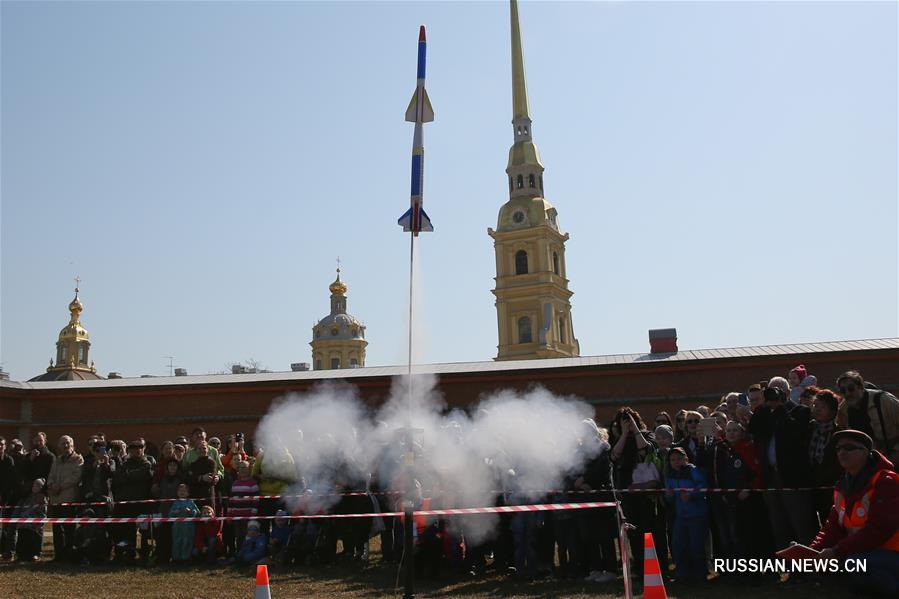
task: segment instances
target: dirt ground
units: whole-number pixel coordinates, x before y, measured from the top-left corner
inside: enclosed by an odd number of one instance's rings
[[[252,597],[255,586],[255,569],[227,567],[173,566],[146,568],[133,566],[119,567],[111,564],[85,567],[40,562],[32,564],[0,563],[0,597],[77,598],[215,598]],[[270,568],[271,595],[275,599],[294,597],[402,597],[402,588],[396,588],[396,569],[376,561],[364,568],[358,563],[344,563],[314,568]],[[622,580],[602,585],[580,581],[555,581],[519,582],[495,575],[473,578],[460,576],[445,577],[436,581],[417,581],[416,597],[464,597],[473,599],[503,597],[540,598],[544,597],[610,599],[624,596]],[[821,582],[808,581],[795,585],[778,583],[770,576],[740,583],[722,578],[693,586],[669,584],[666,591],[671,599],[769,599],[795,596],[828,599],[847,598],[852,596],[843,584],[829,580]]]
[[[146,567],[109,564],[86,566],[61,564],[45,559],[35,563],[24,564],[0,562],[0,597],[69,599],[92,598],[213,598],[252,597],[255,589],[255,568],[236,568],[232,566],[182,566]],[[402,587],[398,587],[397,567],[381,563],[375,539],[371,563],[364,566],[359,561],[345,560],[328,566],[269,568],[271,595],[274,599],[301,597],[402,597]],[[467,575],[445,573],[440,579],[416,581],[416,597],[463,597],[472,599],[506,597],[533,598],[572,598],[612,599],[624,596],[622,579],[605,584],[571,580],[518,581],[494,574],[474,578]],[[793,597],[814,597],[818,599],[841,599],[853,596],[842,581],[831,578],[781,584],[772,576],[759,575],[740,581],[725,577],[695,585],[668,584],[666,589],[671,599],[766,599]],[[44,548],[52,552],[52,538],[47,534]],[[635,596],[641,592],[641,584],[636,583]]]

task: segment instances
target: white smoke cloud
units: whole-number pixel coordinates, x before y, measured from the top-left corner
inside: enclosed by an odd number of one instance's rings
[[[578,471],[597,449],[595,444],[586,452],[581,440],[587,428],[582,422],[593,415],[593,407],[577,399],[557,397],[541,387],[526,392],[504,391],[484,397],[470,411],[450,410],[436,388],[437,378],[431,375],[413,375],[410,401],[409,376],[395,379],[389,400],[376,411],[363,404],[353,386],[325,384],[304,395],[293,394],[276,401],[257,429],[256,440],[267,452],[287,450],[293,458],[293,471],[277,473],[288,480],[297,480],[290,492],[337,493],[345,489],[365,490],[371,473],[381,488],[396,487],[407,427],[414,429],[415,476],[437,503],[433,507],[481,507],[494,505],[498,490],[511,502],[524,503],[540,499],[546,490],[560,488],[566,475]],[[477,543],[491,534],[497,520],[494,516],[476,516],[457,520],[469,541]],[[328,507],[340,497],[320,498],[317,507]]]

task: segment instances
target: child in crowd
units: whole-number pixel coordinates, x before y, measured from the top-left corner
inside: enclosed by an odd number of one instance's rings
[[[198,523],[196,527],[196,531],[194,539],[194,551],[195,555],[201,558],[205,558],[207,563],[214,564],[221,553],[223,549],[222,538],[222,522],[216,516],[212,506],[206,505],[201,508],[201,516],[208,519],[207,521]]]
[[[195,522],[175,522],[172,526],[172,559],[177,562],[187,562],[191,556],[195,532]],[[178,500],[173,503],[169,512],[170,517],[196,517],[201,513],[194,501],[189,498],[189,490],[187,484],[181,483],[177,489]]]
[[[40,559],[44,530],[44,524],[17,524],[17,531],[16,554],[19,561],[36,561]],[[12,517],[17,518],[47,518],[46,480],[42,478],[34,479],[31,488],[31,494],[23,499],[17,506],[13,512]]]
[[[256,517],[258,508],[258,497],[260,490],[257,482],[251,475],[251,469],[249,463],[242,461],[237,464],[237,479],[232,483],[228,511],[228,517]],[[248,519],[234,520],[234,534],[236,550],[239,550],[245,537]]]
[[[235,558],[226,563],[232,563],[236,562],[241,565],[253,565],[257,563],[265,557],[267,548],[267,535],[261,532],[259,522],[255,520],[250,520],[247,525],[246,537],[242,545]]]
[[[666,482],[666,501],[674,504],[675,512],[673,539],[673,554],[678,579],[686,582],[703,580],[707,572],[705,552],[705,544],[709,531],[708,509],[705,492],[686,489],[700,489],[708,486],[705,478],[700,469],[690,463],[686,451],[680,447],[672,447],[669,451],[669,470]]]
[[[269,542],[269,552],[272,563],[281,558],[288,543],[291,533],[290,520],[286,517],[288,514],[286,510],[281,509],[276,512],[276,517],[274,520],[274,526],[272,527]]]
[[[162,466],[163,473],[156,486],[160,500],[160,516],[169,517],[171,508],[174,502],[178,497],[177,491],[179,486],[185,482],[185,476],[178,461],[172,457]],[[156,564],[167,564],[172,558],[172,523],[165,522],[154,525],[155,536],[157,540],[156,549]]]
[[[809,374],[804,364],[800,364],[792,369],[788,374],[790,402],[794,404],[799,404],[802,395],[806,388],[817,386],[817,378],[813,375]]]
[[[80,524],[74,534],[73,561],[82,565],[89,565],[107,561],[110,556],[112,546],[106,526],[94,524]],[[87,518],[95,518],[96,514],[93,509],[85,509],[81,516]]]

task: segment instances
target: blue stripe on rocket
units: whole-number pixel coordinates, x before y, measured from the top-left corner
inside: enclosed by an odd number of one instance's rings
[[[398,220],[398,224],[403,227],[404,232],[411,232],[415,237],[421,232],[433,232],[433,227],[429,218],[422,208],[424,151],[423,144],[423,123],[433,121],[434,115],[425,87],[426,59],[426,50],[427,46],[424,26],[421,26],[418,46],[417,67],[417,81],[416,88],[405,115],[406,120],[415,123],[413,143],[410,194],[410,208]]]

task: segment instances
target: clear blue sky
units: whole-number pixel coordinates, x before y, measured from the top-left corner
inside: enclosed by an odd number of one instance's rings
[[[251,358],[276,371],[310,358],[311,325],[327,313],[337,254],[349,285],[349,310],[368,324],[368,366],[404,363],[408,239],[394,223],[407,206],[412,127],[402,117],[414,87],[417,25],[429,28],[428,90],[438,118],[426,128],[425,206],[438,231],[422,238],[425,340],[421,358],[428,362],[490,360],[497,350],[493,241],[486,235],[507,195],[504,167],[512,140],[508,5],[504,2],[1,3],[2,21],[2,366],[18,381],[42,373],[66,318],[75,275],[82,277],[83,318],[99,373],[165,374],[168,355],[194,375],[221,370],[229,363]],[[546,167],[546,190],[571,238],[567,247],[574,325],[583,355],[647,351],[647,329],[676,326],[684,349],[897,336],[897,4],[890,2],[668,2],[523,2],[521,19],[534,134]]]

